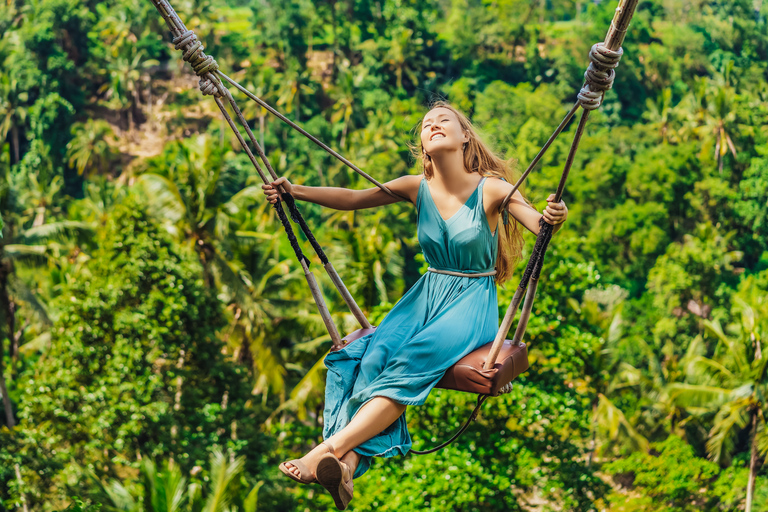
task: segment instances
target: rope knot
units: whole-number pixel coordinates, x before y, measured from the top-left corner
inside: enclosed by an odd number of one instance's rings
[[[589,56],[591,62],[585,73],[585,83],[578,95],[578,99],[582,107],[586,110],[594,110],[600,107],[604,96],[605,91],[611,89],[615,78],[615,69],[618,65],[623,53],[623,49],[614,50],[608,49],[602,41],[592,46]]]
[[[218,70],[218,64],[212,56],[207,55],[203,52],[204,48],[203,44],[199,41],[195,33],[191,30],[187,30],[173,39],[175,49],[184,51],[182,57],[184,61],[189,62],[196,74],[200,77],[199,88],[204,95],[208,95],[221,96],[217,81],[213,80],[210,74]]]

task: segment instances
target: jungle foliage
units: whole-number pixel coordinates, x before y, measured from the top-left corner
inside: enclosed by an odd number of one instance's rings
[[[151,1],[9,0],[0,5],[0,318],[0,510],[167,511],[331,510],[334,502],[317,488],[295,486],[276,471],[277,462],[302,454],[321,439],[324,380],[322,360],[330,342],[279,223],[261,194],[260,181],[210,98],[202,98]],[[433,455],[380,460],[356,484],[352,511],[601,510],[768,510],[767,352],[768,324],[768,14],[761,0],[643,0],[628,35],[613,90],[590,122],[564,194],[570,219],[551,243],[528,332],[531,366],[508,395],[488,401],[477,422],[458,442]],[[450,0],[173,0],[172,4],[226,73],[331,145],[381,182],[418,171],[407,147],[430,101],[444,97],[467,113],[493,146],[524,169],[577,97],[591,44],[604,39],[616,4],[603,0]],[[300,203],[310,226],[370,320],[376,324],[426,268],[415,235],[415,211],[400,203],[371,211],[338,212]],[[234,94],[278,173],[302,184],[362,188],[369,184],[239,94]],[[425,405],[406,412],[416,448],[429,447],[463,422],[475,397],[437,389]],[[557,185],[574,127],[565,130],[522,190],[540,210]],[[336,323],[346,332],[357,327],[323,271],[315,271]],[[501,314],[513,294],[514,281],[499,293]]]

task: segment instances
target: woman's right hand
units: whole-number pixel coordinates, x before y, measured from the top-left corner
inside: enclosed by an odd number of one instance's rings
[[[282,185],[285,191],[286,192],[292,195],[293,188],[290,182],[285,178],[285,177],[281,177],[269,184],[263,184],[262,187],[264,193],[267,197],[267,199],[270,203],[274,204],[281,200],[280,193],[278,186]]]

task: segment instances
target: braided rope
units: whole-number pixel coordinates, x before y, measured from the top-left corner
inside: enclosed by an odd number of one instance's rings
[[[615,69],[618,65],[623,53],[623,49],[613,50],[610,49],[602,42],[594,44],[589,52],[590,64],[585,73],[585,83],[578,95],[579,104],[586,110],[593,110],[598,109],[601,105],[604,95],[607,90],[611,89],[615,78]]]
[[[203,95],[212,95],[218,97],[223,96],[222,87],[220,82],[212,73],[216,72],[219,68],[217,63],[213,57],[205,54],[203,45],[192,30],[188,30],[173,38],[174,49],[183,51],[182,57],[184,61],[190,63],[196,74],[200,77],[199,88]]]

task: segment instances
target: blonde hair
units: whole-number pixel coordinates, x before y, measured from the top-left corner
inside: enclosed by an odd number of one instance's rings
[[[500,178],[514,184],[512,177],[513,160],[504,160],[495,154],[481,138],[468,118],[448,103],[443,101],[437,101],[430,106],[430,110],[438,107],[448,109],[456,115],[462,129],[468,136],[469,140],[464,147],[464,168],[469,173],[477,173],[482,176]],[[501,230],[498,247],[496,283],[501,284],[510,279],[517,264],[521,259],[524,242],[519,224],[513,217],[506,227],[500,214],[496,231]],[[434,175],[431,158],[425,154],[420,137],[417,144],[411,146],[412,153],[423,170],[426,179],[431,179]]]

